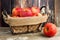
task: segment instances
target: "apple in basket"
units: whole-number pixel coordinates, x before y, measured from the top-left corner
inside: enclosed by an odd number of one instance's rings
[[[22,8],[22,12],[20,14],[21,17],[29,17],[33,16],[32,11],[31,12],[30,8]]]
[[[15,17],[20,17],[19,13],[20,14],[22,10],[22,8],[18,7],[14,8],[13,8],[12,12],[12,16]]]
[[[55,24],[51,23],[46,23],[43,29],[43,31],[44,35],[50,37],[54,36],[57,32],[57,29]]]
[[[38,13],[40,13],[40,8],[36,7],[32,7],[31,10],[34,16],[38,16]]]

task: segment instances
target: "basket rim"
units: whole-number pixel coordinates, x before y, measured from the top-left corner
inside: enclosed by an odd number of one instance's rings
[[[21,18],[17,17],[13,18],[14,17],[9,17],[6,22],[8,23],[6,24],[9,24],[11,26],[17,26],[30,25],[39,24],[47,21],[48,17],[47,15],[43,16],[39,16],[29,17],[23,17],[25,18],[19,17]]]

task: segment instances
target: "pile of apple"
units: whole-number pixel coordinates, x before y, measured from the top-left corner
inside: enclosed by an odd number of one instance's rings
[[[37,7],[25,8],[15,7],[14,9],[13,7],[12,13],[12,17],[27,17],[38,16],[40,13],[40,9]]]

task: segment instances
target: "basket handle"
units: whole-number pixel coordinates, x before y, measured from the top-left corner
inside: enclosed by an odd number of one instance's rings
[[[4,10],[3,12],[2,10],[2,15],[5,22],[6,23],[8,23],[8,18],[11,16],[8,15],[6,10]]]
[[[2,13],[3,17],[7,17],[6,18],[10,17],[10,15],[8,15],[6,10],[3,10]]]

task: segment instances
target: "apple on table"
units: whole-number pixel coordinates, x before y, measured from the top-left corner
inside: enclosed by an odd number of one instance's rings
[[[46,23],[43,29],[43,31],[44,35],[50,37],[55,36],[57,32],[57,28],[55,24],[51,23]]]

